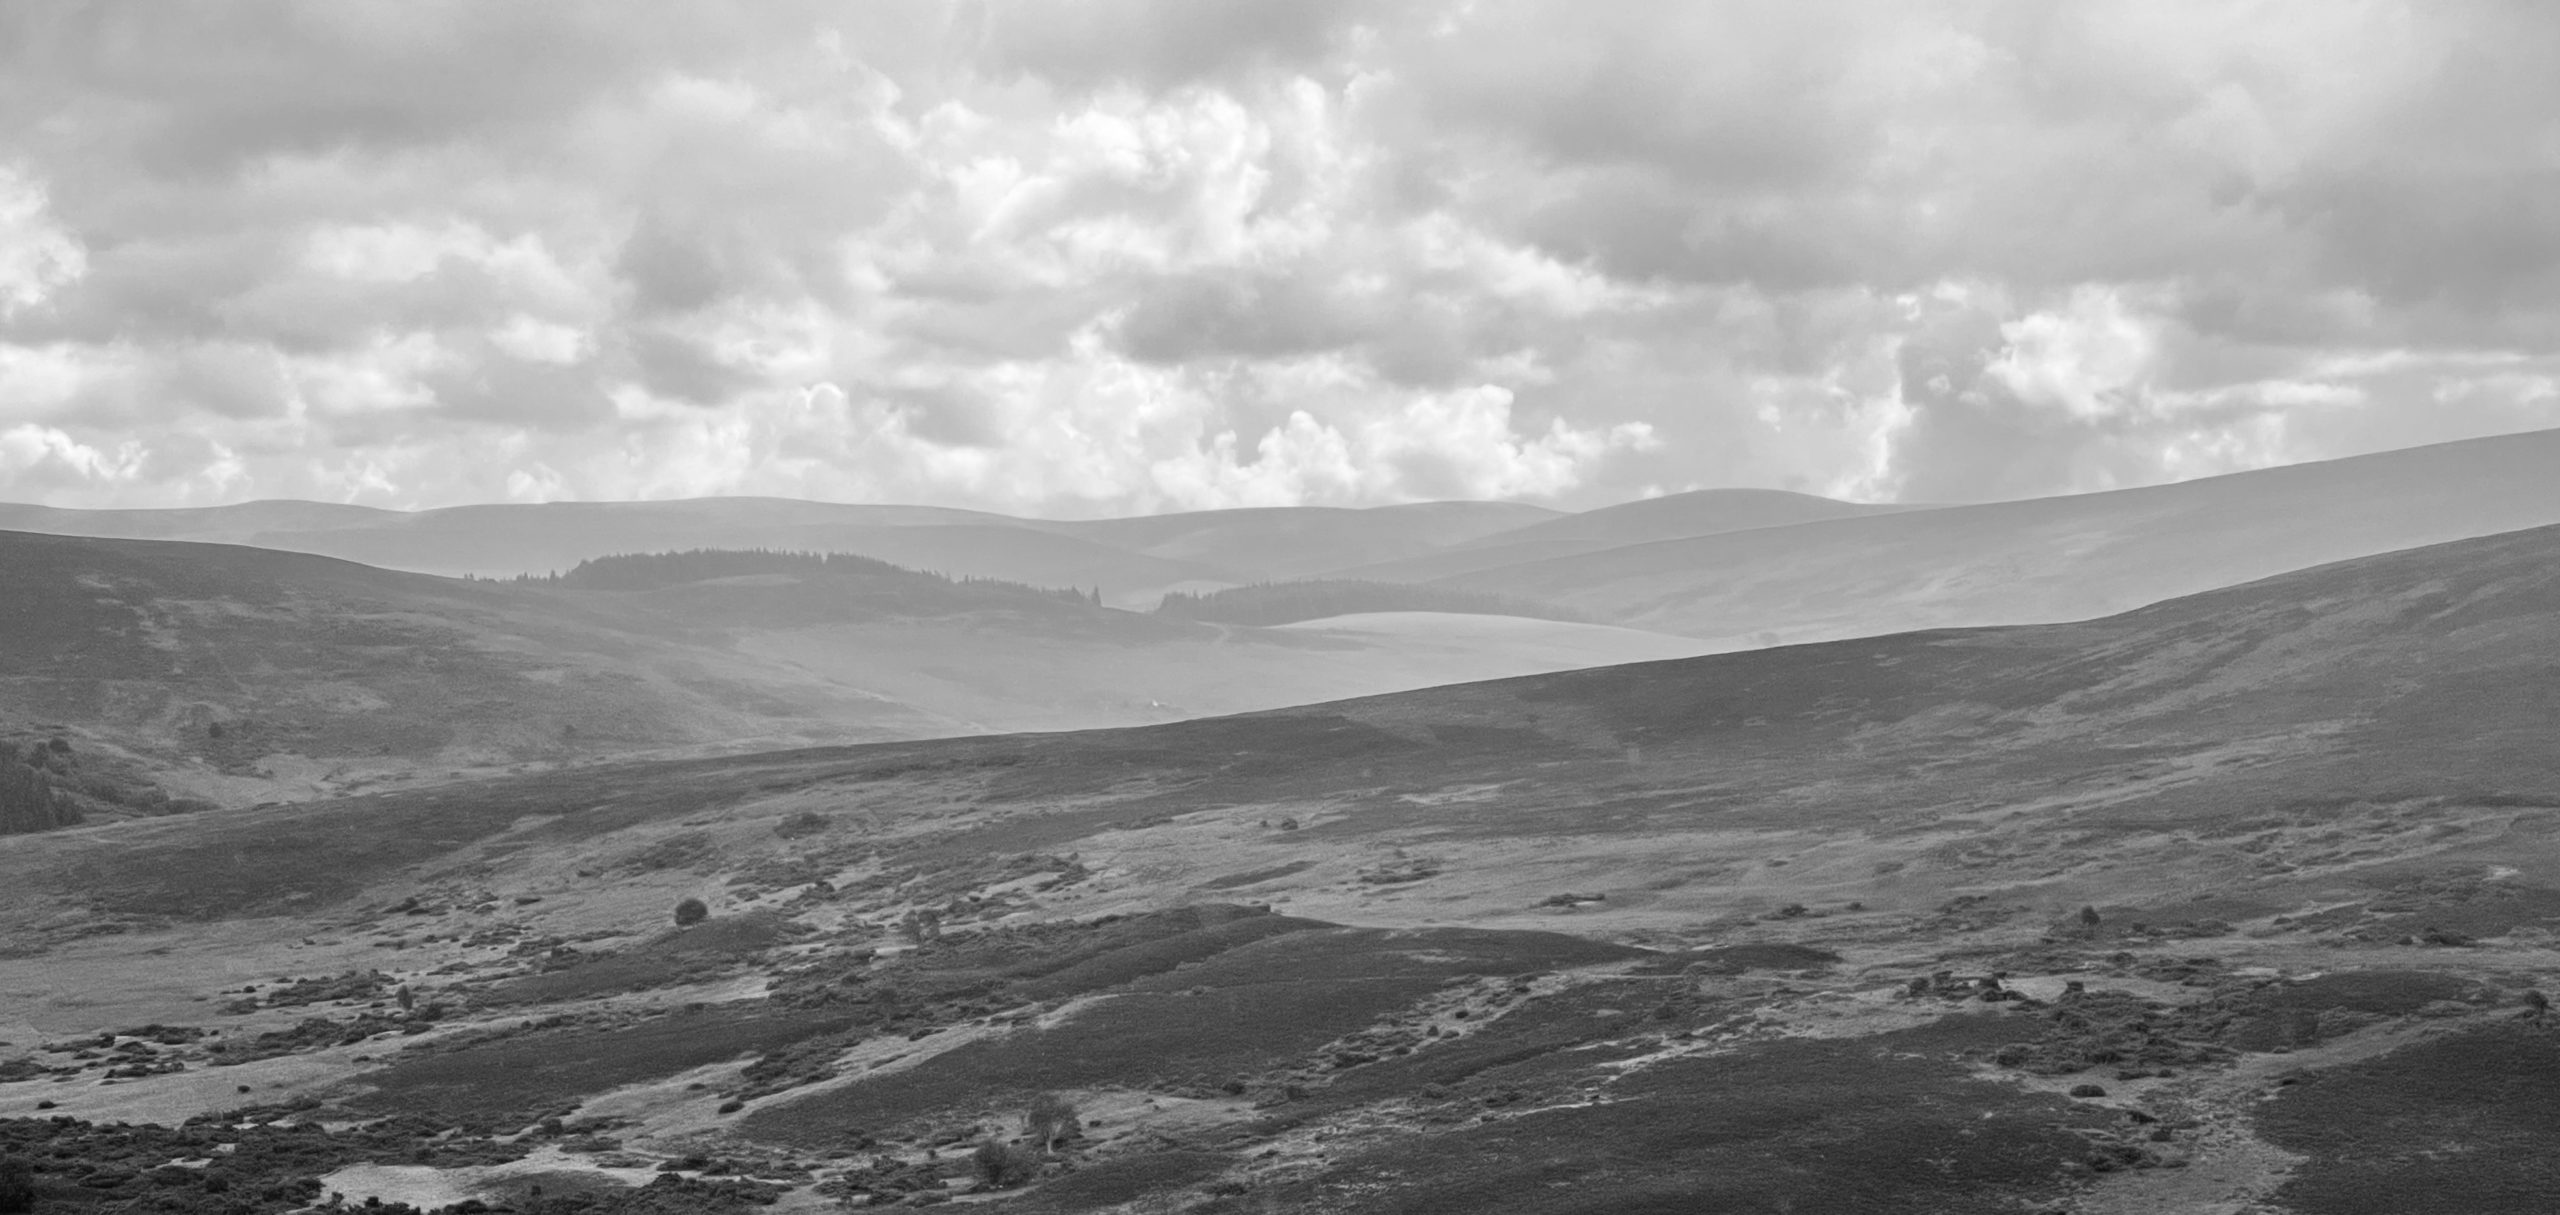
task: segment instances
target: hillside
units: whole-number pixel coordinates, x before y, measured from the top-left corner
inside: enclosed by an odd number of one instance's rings
[[[1393,582],[1425,582],[1526,563],[1640,544],[1821,521],[1931,509],[1924,506],[1852,503],[1786,491],[1743,489],[1712,489],[1665,495],[1557,517],[1451,544],[1418,556],[1333,570],[1327,576]]]
[[[1318,579],[1417,584],[1533,602],[1570,617],[1704,642],[1680,653],[1867,636],[1909,629],[2078,620],[2326,562],[2560,521],[2560,430],[2503,436],[2128,490],[1966,506],[1863,505],[1780,491],[1721,489],[1671,495],[1569,514],[1521,503],[1443,502],[1361,509],[1306,507],[1217,510],[1086,521],[1037,520],[937,507],[835,504],[759,498],[462,507],[408,513],[290,501],[173,511],[74,511],[0,504],[0,526],[62,534],[215,541],[327,555],[384,568],[454,575],[548,574],[609,553],[695,548],[839,551],[951,576],[1100,591],[1106,605],[1145,612],[1169,594],[1199,595],[1255,583]]]
[[[2122,491],[1855,517],[1636,545],[1473,572],[1441,580],[1441,585],[1549,601],[1611,623],[1732,643],[1801,642],[1928,628],[2086,619],[2165,599],[2358,556],[2560,522],[2560,429],[2476,440]]]
[[[175,1121],[253,1095],[262,1117],[223,1120],[242,1179],[273,1176],[259,1122],[305,1112],[299,1159],[352,1199],[461,1201],[534,1176],[638,1204],[644,1182],[700,1204],[963,1197],[997,1211],[1529,1211],[1560,1215],[1646,1210],[2467,1212],[2528,1215],[2554,1183],[2546,1086],[2560,1079],[2560,1045],[2541,991],[2560,981],[2560,768],[2560,527],[2339,562],[2080,624],[1936,631],[1553,674],[1130,730],[950,739],[564,771],[189,820],[139,820],[0,843],[0,929],[47,954],[48,987],[0,989],[0,1038],[77,1045],[118,1024],[114,1050],[34,1052],[0,1083],[0,1131],[40,1137],[52,1159],[136,1151],[107,1121]],[[1057,1161],[1027,1163],[1028,1185],[973,1191],[972,1144],[1014,1136],[1040,1090],[1078,1107]],[[687,895],[710,904],[708,923],[670,930],[666,910]]]
[[[1563,517],[1559,512],[1528,504],[1499,502],[1431,502],[1362,509],[1308,507],[1232,509],[1039,525],[1050,530],[1156,557],[1223,570],[1236,582],[1290,579],[1344,567],[1410,557]]]
[[[1283,508],[1195,512],[1117,520],[1050,521],[936,507],[837,504],[766,498],[710,498],[672,501],[477,505],[407,513],[310,502],[258,502],[203,509],[86,511],[0,504],[0,528],[69,535],[235,543],[336,557],[382,568],[453,576],[551,573],[612,553],[692,548],[771,548],[854,553],[917,569],[1043,585],[1101,587],[1113,604],[1151,604],[1165,587],[1277,579],[1342,564],[1404,556],[1557,515],[1540,507],[1507,503],[1433,503],[1373,509]]]
[[[442,579],[257,548],[0,534],[0,606],[11,644],[0,650],[0,725],[55,724],[102,748],[131,748],[172,795],[230,803],[327,795],[377,784],[633,754],[1145,723],[1558,668],[1557,650],[1513,653],[1501,637],[1412,648],[1391,637],[1329,636],[1195,624],[1100,608],[1071,593],[921,573],[858,559],[804,570],[787,561],[617,583],[606,565],[523,583]],[[1695,642],[1594,628],[1595,646],[1625,661],[1697,652]]]
[[[1386,613],[1426,613],[1464,615],[1502,615],[1585,623],[1579,615],[1528,600],[1441,587],[1341,579],[1313,579],[1273,583],[1260,583],[1203,593],[1168,592],[1154,613],[1172,619],[1266,626],[1281,625],[1344,615]]]

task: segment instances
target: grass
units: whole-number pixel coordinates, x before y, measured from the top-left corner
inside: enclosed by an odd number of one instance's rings
[[[2285,1089],[2257,1118],[2258,1133],[2272,1143],[2310,1157],[2274,1197],[2300,1215],[2395,1215],[2425,1211],[2461,1212],[2465,1215],[2544,1215],[2560,1192],[2560,1100],[2560,1035],[2544,1025],[2509,1022],[2423,1043],[2326,1073]]]
[[[1335,1211],[1433,1215],[1499,1210],[1527,1215],[1809,1211],[1906,1215],[1989,1215],[2056,1198],[2070,1187],[2066,1172],[2090,1150],[2077,1131],[2098,1117],[2061,1099],[1977,1081],[1925,1038],[1890,1034],[1859,1040],[1789,1040],[1748,1046],[1732,1054],[1660,1064],[1608,1087],[1607,1102],[1546,1108],[1465,1127],[1412,1135],[1353,1156],[1277,1200]]]
[[[1314,861],[1296,861],[1272,867],[1226,875],[1200,883],[1197,888],[1203,890],[1220,890],[1240,888],[1293,875],[1313,867]]]
[[[1175,935],[1096,952],[1054,969],[1041,965],[1014,989],[1029,999],[1054,999],[1122,986],[1187,965],[1204,962],[1228,951],[1269,937],[1336,927],[1321,921],[1278,915],[1261,915],[1193,929]]]
[[[561,970],[521,977],[493,985],[485,994],[493,1004],[541,1004],[664,987],[701,980],[719,974],[785,940],[784,919],[767,911],[710,920],[670,931],[630,949],[583,959]]]
[[[2262,993],[2265,1003],[2275,1008],[2314,1011],[2339,1010],[2385,1016],[2413,1014],[2438,1001],[2470,1001],[2482,996],[2486,990],[2478,981],[2439,972],[2387,969],[2339,971],[2275,986]]]
[[[1079,1212],[1104,1210],[1199,1184],[1229,1170],[1238,1162],[1234,1156],[1218,1152],[1179,1150],[1120,1156],[1044,1183],[1015,1209],[1037,1212]]]
[[[372,1090],[349,1103],[357,1108],[414,1114],[472,1126],[513,1127],[575,1106],[583,1097],[765,1051],[847,1028],[853,1021],[844,1015],[768,1010],[751,1004],[681,1011],[626,1026],[561,1025],[443,1050],[410,1052],[389,1065],[357,1077]]]
[[[750,1137],[801,1145],[836,1144],[855,1128],[877,1130],[942,1112],[966,1113],[1019,1102],[1039,1090],[1099,1087],[1209,1087],[1304,1061],[1324,1044],[1366,1028],[1457,979],[1485,974],[1516,974],[1637,956],[1637,951],[1550,933],[1444,929],[1395,932],[1371,929],[1302,928],[1238,945],[1185,968],[1139,979],[1119,994],[1108,995],[1056,1026],[972,1041],[910,1068],[755,1112],[740,1127]]]
[[[1692,967],[1698,967],[1709,973],[1737,974],[1755,970],[1794,971],[1826,967],[1841,960],[1838,954],[1814,947],[1787,943],[1746,943],[1676,953],[1644,964],[1640,969],[1645,973],[1675,974]]]

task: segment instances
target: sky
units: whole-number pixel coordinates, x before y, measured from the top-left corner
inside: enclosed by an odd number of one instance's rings
[[[941,504],[1065,518],[1223,507],[1505,497],[1575,509],[1698,487],[1757,486],[1873,501],[1978,501],[2101,490],[2560,424],[2560,7],[2537,0],[1692,0],[758,0],[753,4],[625,0],[0,0],[0,501],[151,508],[294,497],[392,507],[745,494]]]

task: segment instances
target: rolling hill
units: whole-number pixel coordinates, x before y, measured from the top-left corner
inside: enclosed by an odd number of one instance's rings
[[[1097,521],[1033,520],[950,508],[822,503],[772,498],[708,498],[646,502],[494,504],[405,512],[307,502],[257,502],[201,509],[88,511],[0,504],[0,528],[56,534],[232,543],[329,556],[382,568],[451,576],[543,574],[612,553],[697,548],[776,548],[853,553],[946,574],[1103,589],[1110,603],[1149,607],[1167,587],[1231,584],[1288,577],[1335,565],[1413,555],[1453,542],[1556,516],[1556,511],[1513,503],[1431,503],[1373,509],[1283,508],[1212,511]]]
[[[1812,641],[1926,628],[2080,620],[2292,570],[2380,552],[2560,522],[2560,429],[2446,444],[2121,491],[1852,517],[1640,544],[1459,574],[1440,584],[1557,603],[1611,623],[1738,644]]]
[[[2128,490],[1966,506],[1864,505],[1772,490],[1703,490],[1569,514],[1518,503],[1444,502],[1362,509],[1256,508],[1081,521],[1038,520],[943,508],[731,498],[653,502],[470,506],[409,513],[313,503],[264,502],[195,510],[94,512],[0,505],[0,526],[62,534],[213,541],[328,555],[389,569],[454,575],[548,573],[606,553],[693,548],[773,548],[854,553],[944,574],[1100,590],[1110,606],[1153,609],[1165,594],[1305,578],[1426,584],[1538,603],[1555,614],[1698,639],[1714,650],[1881,634],[1906,629],[2087,619],[2166,598],[2362,555],[2560,521],[2560,431],[2541,431]]]
[[[1041,525],[1048,529],[1164,559],[1186,561],[1231,571],[1233,581],[1246,582],[1296,578],[1350,565],[1405,558],[1564,517],[1558,512],[1529,504],[1500,502],[1429,502],[1363,509],[1304,507],[1219,510]]]
[[[0,985],[0,1036],[62,1047],[1,1060],[0,1133],[37,1145],[46,1184],[187,1195],[202,1181],[136,1152],[211,1152],[234,1189],[311,1176],[357,1201],[486,1198],[536,1175],[614,1203],[927,1202],[966,1194],[993,1211],[1418,1212],[2198,1210],[2538,1212],[2558,1174],[2546,1151],[2560,1048],[2541,990],[2559,977],[2560,526],[2338,562],[2077,624],[1939,630],[1534,676],[1136,729],[905,742],[566,770],[216,816],[108,824],[0,842],[0,928],[45,956],[48,983]],[[1063,1093],[1082,1115],[1057,1160],[978,1186],[971,1145],[1007,1140],[1035,1092]],[[166,1146],[131,1127],[239,1105],[261,1102]],[[667,929],[666,909],[688,895],[711,905],[707,923]],[[274,1143],[302,1115],[290,1167]]]
[[[397,780],[654,751],[765,746],[1144,723],[1541,670],[1591,658],[1629,660],[1699,652],[1695,642],[1597,626],[1557,626],[1578,642],[1515,650],[1509,637],[1484,632],[1417,646],[1395,635],[1258,629],[1180,622],[1102,608],[1013,585],[960,581],[865,563],[822,571],[773,556],[769,572],[610,590],[593,577],[500,582],[446,579],[261,548],[0,533],[0,608],[10,645],[0,648],[0,722],[82,731],[85,745],[149,760],[174,792],[224,802],[307,797]]]
[[[505,577],[561,571],[587,559],[616,553],[697,548],[763,548],[847,552],[959,576],[1140,591],[1181,582],[1224,579],[1225,571],[1115,548],[1007,516],[945,508],[831,504],[767,498],[715,498],[649,502],[495,504],[406,512],[305,502],[255,502],[217,508],[153,511],[81,511],[0,504],[0,528],[56,534],[229,543],[329,556],[381,568],[453,576]]]
[[[1427,554],[1328,571],[1326,577],[1421,583],[1520,564],[1647,543],[1820,521],[1930,509],[1915,505],[1851,503],[1786,491],[1743,489],[1713,489],[1667,495],[1561,516],[1447,545]]]

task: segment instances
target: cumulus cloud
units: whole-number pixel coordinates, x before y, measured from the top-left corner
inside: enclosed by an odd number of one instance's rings
[[[88,266],[84,249],[72,236],[49,219],[44,192],[21,172],[0,164],[0,315],[14,314],[45,302],[59,287],[82,278]]]
[[[75,505],[159,505],[298,495],[400,506],[756,491],[1079,515],[1214,506],[1513,496],[1580,506],[1686,487],[1754,484],[1865,498],[1972,500],[2107,488],[2560,422],[2560,15],[2510,0],[1996,3],[1173,0],[868,4],[445,0],[103,0],[0,8],[0,497]]]

